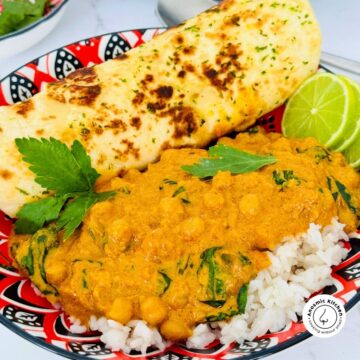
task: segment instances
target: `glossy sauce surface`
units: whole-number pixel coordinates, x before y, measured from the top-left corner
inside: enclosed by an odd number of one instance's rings
[[[360,202],[360,175],[347,165],[342,155],[328,152],[313,139],[289,140],[278,134],[251,134],[243,133],[235,139],[223,138],[219,142],[251,153],[271,154],[277,158],[277,163],[247,174],[232,175],[228,172],[220,172],[212,180],[201,180],[183,171],[180,166],[194,163],[207,156],[207,150],[191,149],[165,150],[159,162],[149,166],[146,172],[130,170],[122,177],[98,184],[99,190],[115,189],[119,192],[114,199],[95,205],[88,214],[81,229],[65,242],[50,229],[42,230],[33,236],[13,236],[11,240],[13,255],[18,264],[24,264],[24,258],[31,248],[36,266],[31,278],[51,301],[60,301],[66,312],[86,322],[92,314],[113,319],[123,324],[132,319],[143,319],[151,325],[159,327],[162,334],[168,339],[179,340],[190,336],[194,325],[200,322],[226,319],[243,311],[246,301],[246,284],[262,270],[271,264],[265,251],[274,249],[285,236],[298,234],[306,231],[311,222],[327,226],[336,215],[340,222],[347,224],[346,231],[354,231],[358,224],[357,212]]]

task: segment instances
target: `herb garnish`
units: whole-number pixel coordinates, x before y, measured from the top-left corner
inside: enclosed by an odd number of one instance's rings
[[[82,272],[82,287],[86,289],[88,289],[87,274],[87,273],[86,269],[83,269]]]
[[[19,151],[23,156],[23,160],[29,164],[29,168],[35,175],[35,181],[44,188],[53,192],[52,196],[33,202],[24,205],[17,214],[17,220],[15,224],[15,233],[20,234],[33,234],[47,223],[57,220],[57,231],[64,230],[64,239],[69,238],[81,223],[88,210],[97,202],[104,201],[114,196],[116,192],[108,192],[98,193],[94,192],[94,185],[100,175],[91,165],[91,161],[80,141],[75,140],[70,149],[63,143],[53,138],[47,139],[19,138],[15,140]]]
[[[340,194],[350,211],[355,214],[357,212],[355,207],[352,203],[352,199],[351,196],[347,190],[347,189],[344,184],[343,184],[339,181],[335,179],[335,183],[338,189]]]
[[[215,308],[220,308],[224,305],[226,301],[224,300],[209,300],[205,301],[200,301],[203,303]]]
[[[159,273],[161,276],[161,281],[160,279],[162,289],[161,290],[161,294],[164,294],[168,289],[169,288],[172,281],[172,279],[164,272],[159,271]]]
[[[251,263],[250,259],[246,256],[242,254],[238,255],[240,256],[240,260],[243,266],[244,265],[250,265]]]
[[[210,315],[206,317],[206,321],[208,322],[212,322],[223,321],[231,317],[239,314],[238,310],[232,309],[231,309],[229,313],[220,312],[220,313],[214,315]]]
[[[349,209],[352,213],[357,214],[357,210],[355,206],[353,205],[351,196],[344,184],[332,177],[327,177],[327,185],[330,191],[335,202],[336,202],[339,196],[340,195]],[[336,189],[333,188],[333,184],[332,183],[334,180],[336,187]]]
[[[53,227],[39,230],[30,238],[29,242],[22,245],[26,251],[26,255],[22,252],[17,253],[15,256],[16,261],[27,270],[30,276],[34,276],[37,280],[37,286],[43,294],[57,294],[56,288],[48,283],[45,268],[45,261],[50,249],[56,246],[58,242],[56,234]]]
[[[210,158],[201,158],[197,164],[182,166],[183,170],[193,175],[201,178],[212,177],[216,175],[220,171],[229,171],[233,174],[242,174],[257,170],[263,166],[275,163],[277,159],[270,155],[257,155],[250,153],[222,144],[218,144],[209,148],[208,153]]]
[[[254,126],[252,127],[251,127],[244,132],[246,132],[250,134],[257,134],[259,132],[259,128],[258,126]]]
[[[221,247],[212,247],[202,252],[201,257],[200,255],[201,262],[197,272],[198,276],[203,268],[207,266],[208,272],[208,277],[207,292],[211,299],[202,301],[204,303],[213,307],[222,307],[227,300],[222,298],[225,294],[225,285],[223,280],[218,277],[220,273],[220,269],[218,264],[214,258],[217,251],[221,249]],[[219,295],[222,299],[217,298]]]
[[[248,290],[249,286],[248,284],[244,284],[240,289],[237,296],[237,302],[239,314],[244,314],[245,312],[247,302]]]
[[[124,186],[120,188],[119,187],[118,191],[125,194],[125,195],[129,195],[131,194],[131,190],[126,186]]]
[[[187,198],[183,197],[185,198],[181,198],[182,203],[183,203],[187,205],[191,203],[191,201]]]
[[[163,181],[163,183],[170,185],[176,185],[177,183],[177,181],[165,178],[166,179],[161,180]]]
[[[180,194],[186,191],[186,189],[182,186],[181,186],[177,189],[176,189],[172,195],[172,197],[175,197]]]
[[[298,186],[302,183],[301,182],[300,178],[296,176],[292,170],[285,170],[279,171],[275,170],[272,174],[274,180],[276,184],[277,185],[281,186],[281,190],[283,190],[288,184],[289,180],[293,180],[295,181],[297,186]]]
[[[296,152],[299,153],[308,153],[312,152],[314,153],[314,157],[316,161],[316,164],[319,164],[321,160],[326,160],[330,162],[332,160],[331,157],[331,153],[325,148],[321,146],[316,146],[306,149],[304,149],[296,148]]]
[[[237,309],[232,309],[227,313],[221,312],[217,314],[213,315],[210,315],[206,317],[206,321],[208,322],[223,321],[233,316],[245,313],[248,295],[248,290],[249,286],[248,284],[244,284],[239,290],[237,297]],[[219,305],[222,303],[213,302],[211,306],[214,305]],[[215,307],[217,306],[212,306]]]

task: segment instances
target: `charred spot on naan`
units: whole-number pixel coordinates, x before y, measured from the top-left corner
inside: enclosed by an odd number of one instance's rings
[[[29,112],[33,110],[34,109],[34,105],[32,99],[29,99],[23,102],[20,102],[14,105],[14,109],[16,112],[18,114],[26,118]]]
[[[158,97],[164,99],[162,98],[170,99],[172,97],[173,93],[173,87],[171,86],[161,86],[155,90],[156,93]]]
[[[177,75],[178,78],[183,79],[184,79],[188,72],[193,73],[195,72],[195,68],[192,64],[188,63],[185,63],[183,66],[182,70],[179,71]]]
[[[60,80],[62,81],[51,83],[49,83],[48,86],[46,94],[49,98],[55,101],[66,104],[66,99],[63,92],[66,88],[67,86],[65,80]]]
[[[12,178],[13,177],[13,173],[8,170],[4,169],[0,169],[0,177],[4,179],[4,180],[8,180]]]
[[[193,109],[189,107],[185,107],[180,105],[181,106],[175,106],[164,112],[159,115],[165,117],[170,117],[170,124],[174,126],[174,131],[172,137],[175,139],[180,139],[184,137],[189,137],[198,129],[198,125],[195,117]]]
[[[122,53],[124,54],[121,54],[115,57],[114,60],[124,60],[128,58],[129,57],[126,53]]]
[[[219,90],[224,91],[228,90],[228,85],[231,85],[239,76],[237,75],[242,69],[239,59],[242,54],[241,49],[237,46],[231,43],[229,43],[222,47],[220,51],[217,55],[215,59],[216,65],[212,65],[205,63],[202,67],[203,75],[209,80],[211,84]]]
[[[175,39],[176,42],[180,45],[184,43],[184,37],[180,34],[178,34]]]
[[[144,101],[145,95],[145,94],[141,92],[137,92],[133,99],[132,98],[132,103],[135,105],[139,105]]]
[[[138,130],[140,129],[141,125],[141,119],[138,117],[134,117],[130,119],[130,125]]]
[[[114,148],[112,149],[116,155],[113,157],[116,159],[120,159],[124,161],[128,160],[131,157],[138,159],[140,155],[140,149],[136,147],[132,141],[125,139],[121,141],[121,145],[123,145],[123,148]]]
[[[141,88],[145,92],[137,93],[134,99],[133,98],[133,103],[138,102],[142,103],[145,98],[148,100],[146,104],[147,112],[154,113],[161,110],[172,107],[170,101],[173,95],[174,91],[173,87],[168,85],[161,85],[154,89],[149,89],[146,85]]]
[[[143,87],[147,87],[147,84],[153,82],[154,78],[152,74],[146,74],[144,78],[145,79],[143,79],[139,82],[141,83]]]
[[[69,86],[69,90],[72,95],[69,99],[69,103],[76,105],[84,106],[88,106],[93,104],[100,94],[101,92],[101,86],[99,85],[84,86],[74,85]]]
[[[103,128],[112,129],[114,134],[115,135],[121,132],[125,132],[127,129],[127,124],[123,121],[120,119],[114,119],[109,122],[109,124],[103,126],[105,127]]]
[[[50,84],[48,86],[47,95],[52,99],[62,103],[68,103],[81,106],[91,106],[99,96],[101,92],[101,88],[98,77],[94,68],[91,67],[79,69],[69,74],[67,78]]]
[[[85,67],[87,68],[82,68],[74,71],[67,76],[67,79],[73,81],[77,83],[85,83],[89,84],[89,83],[93,84],[93,83],[97,82],[98,78],[95,69],[92,67]]]

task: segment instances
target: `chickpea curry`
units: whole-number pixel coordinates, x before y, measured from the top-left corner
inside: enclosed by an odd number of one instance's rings
[[[93,205],[80,228],[67,240],[51,225],[38,231],[33,235],[12,235],[10,242],[12,255],[21,271],[29,276],[51,303],[60,302],[67,313],[87,323],[91,315],[104,316],[124,324],[133,319],[142,319],[152,326],[157,326],[166,339],[179,340],[191,336],[194,325],[203,322],[225,320],[246,310],[248,282],[271,263],[266,252],[272,250],[287,236],[305,232],[311,222],[327,226],[335,216],[346,225],[346,231],[355,231],[358,225],[358,211],[360,204],[360,174],[347,165],[341,154],[329,152],[313,139],[287,139],[278,134],[266,134],[260,132],[239,134],[235,139],[223,138],[218,141],[228,146],[255,154],[271,154],[277,161],[256,171],[235,175],[228,171],[222,171],[210,178],[198,178],[181,169],[183,165],[191,165],[208,156],[207,150],[187,148],[164,151],[159,161],[149,166],[146,172],[131,170],[121,177],[99,180],[97,186],[100,190],[117,190],[115,198]]]

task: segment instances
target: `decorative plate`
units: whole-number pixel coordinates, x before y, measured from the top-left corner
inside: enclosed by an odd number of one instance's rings
[[[12,227],[12,221],[0,211],[0,322],[19,335],[38,345],[56,353],[72,359],[119,359],[126,360],[132,358],[168,360],[189,360],[193,358],[220,359],[255,359],[277,352],[302,341],[311,336],[305,329],[301,319],[277,333],[269,333],[250,342],[246,342],[242,345],[234,344],[225,347],[218,342],[212,343],[206,350],[190,349],[180,344],[161,351],[150,349],[145,356],[135,352],[129,355],[109,350],[100,342],[98,333],[74,334],[70,332],[70,323],[67,315],[54,307],[36,293],[29,280],[22,277],[12,268],[7,246],[7,239]],[[63,78],[76,69],[97,64],[117,56],[124,52],[145,42],[164,31],[164,29],[152,28],[113,33],[80,41],[48,53],[13,72],[0,82],[0,106],[10,104],[27,99],[39,91],[45,83]],[[333,295],[342,300],[347,311],[360,300],[360,241],[353,238],[350,242],[352,249],[347,259],[333,269],[332,275],[335,285],[324,289],[324,293]],[[281,107],[257,120],[259,124],[269,131],[280,131],[283,108]]]

